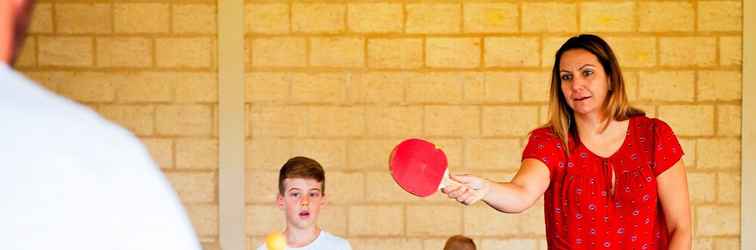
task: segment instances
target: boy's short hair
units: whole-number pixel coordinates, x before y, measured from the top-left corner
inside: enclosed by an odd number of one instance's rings
[[[284,180],[288,178],[294,178],[313,179],[321,183],[321,193],[325,195],[325,174],[321,165],[315,160],[302,156],[298,156],[290,159],[282,166],[279,172],[278,186],[279,190],[279,194],[283,195],[285,191]]]
[[[471,238],[461,235],[454,235],[447,240],[444,247],[444,250],[476,250],[476,246],[474,242]]]

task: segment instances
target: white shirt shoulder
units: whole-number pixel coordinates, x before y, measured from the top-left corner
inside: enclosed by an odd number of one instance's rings
[[[174,191],[139,140],[126,130],[104,119],[90,109],[46,90],[0,63],[0,115],[4,120],[0,125],[0,160],[4,169],[0,177],[0,200],[9,201],[0,208],[0,241],[4,250],[37,249],[113,249],[126,250],[149,249],[201,249],[190,223]]]

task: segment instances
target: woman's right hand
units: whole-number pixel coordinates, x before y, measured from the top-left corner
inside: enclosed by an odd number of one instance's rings
[[[442,189],[442,193],[446,194],[449,198],[454,199],[465,205],[471,205],[484,198],[491,188],[491,184],[488,180],[478,177],[470,175],[451,175],[450,179],[454,181]]]

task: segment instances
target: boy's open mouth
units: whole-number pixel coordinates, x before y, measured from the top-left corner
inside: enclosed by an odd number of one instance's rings
[[[310,213],[307,211],[303,211],[299,213],[299,216],[302,217],[309,217]]]

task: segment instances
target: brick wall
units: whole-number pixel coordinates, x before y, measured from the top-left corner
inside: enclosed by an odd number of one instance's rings
[[[453,234],[471,235],[482,249],[545,249],[542,203],[519,215],[500,214],[481,204],[465,207],[437,196],[422,200],[408,195],[393,183],[385,165],[391,147],[405,137],[425,137],[440,145],[448,155],[452,171],[472,173],[498,180],[508,180],[517,169],[527,132],[545,121],[549,72],[555,51],[571,34],[596,33],[607,39],[617,54],[626,76],[630,100],[651,115],[667,121],[679,136],[686,154],[694,219],[695,249],[737,249],[740,226],[740,159],[742,10],[741,1],[413,1],[378,0],[368,1],[285,1],[247,0],[245,29],[247,130],[247,230],[249,250],[257,247],[267,232],[284,227],[283,214],[274,206],[277,168],[292,155],[306,155],[321,161],[327,170],[329,205],[320,217],[323,228],[350,240],[355,249],[441,249],[446,238]],[[85,104],[137,134],[145,142],[181,196],[207,249],[217,249],[217,52],[215,0],[39,0],[19,68],[49,88]]]

